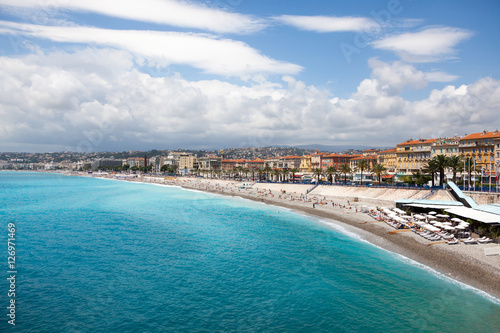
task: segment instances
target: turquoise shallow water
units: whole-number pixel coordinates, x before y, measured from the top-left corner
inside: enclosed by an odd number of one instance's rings
[[[17,239],[16,312],[16,331],[25,332],[384,332],[500,332],[500,306],[480,293],[449,280],[338,230],[327,228],[316,220],[282,209],[248,201],[169,187],[49,174],[0,172],[0,195],[1,243],[7,245],[7,223],[15,222]],[[13,329],[7,324],[8,282],[4,277],[0,286],[0,307],[5,309],[0,324],[0,330]],[[7,277],[7,254],[5,250],[2,274]]]

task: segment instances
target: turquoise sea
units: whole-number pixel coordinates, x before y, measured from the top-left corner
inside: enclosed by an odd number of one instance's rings
[[[3,281],[0,285],[1,331],[38,332],[446,332],[500,332],[500,306],[497,301],[474,289],[455,282],[400,256],[375,247],[339,227],[331,228],[318,219],[303,216],[284,209],[253,202],[171,187],[51,174],[0,172],[0,214]],[[8,324],[9,287],[7,260],[8,223],[15,223],[16,279],[15,284],[16,326]]]

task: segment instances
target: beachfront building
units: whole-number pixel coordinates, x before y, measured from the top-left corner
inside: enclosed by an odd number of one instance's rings
[[[221,169],[221,157],[210,155],[211,156],[206,156],[198,158],[198,166],[200,170],[204,170],[208,171],[219,170]],[[223,166],[222,169],[224,168]]]
[[[247,160],[243,159],[229,159],[225,160],[222,160],[222,170],[231,170],[235,169],[239,167],[244,168],[246,167]]]
[[[195,164],[198,165],[198,161],[197,161],[196,157],[189,153],[184,153],[179,155],[179,171],[184,175],[188,173],[193,169],[195,168]]]
[[[397,168],[397,156],[396,152],[397,148],[391,148],[393,149],[383,150],[385,151],[380,151],[377,156],[377,163],[383,165],[388,173],[395,173]]]
[[[322,169],[326,169],[330,167],[334,167],[338,170],[340,169],[341,165],[349,165],[350,160],[353,158],[357,157],[356,155],[338,154],[331,154],[327,155],[322,156]]]
[[[123,162],[123,160],[119,159],[97,159],[92,162],[91,166],[91,170],[96,171],[94,170],[99,170],[104,168],[113,167],[121,167]]]
[[[436,139],[436,141],[432,143],[431,147],[431,158],[434,158],[435,156],[442,155],[447,156],[445,157],[458,156],[459,155],[459,151],[460,137],[458,136],[447,138],[442,138]]]
[[[264,168],[265,166],[265,160],[256,158],[258,159],[246,161],[246,168],[250,169],[248,170],[253,170],[253,171]]]
[[[459,152],[462,157],[467,159],[471,157],[479,170],[483,170],[483,175],[487,176],[495,171],[495,144],[500,138],[500,132],[498,131],[491,132],[483,131],[483,132],[467,135],[460,139]]]
[[[426,166],[427,162],[431,159],[432,145],[437,139],[424,139],[414,140],[410,139],[397,145],[396,149],[397,163],[397,173],[404,175],[412,174],[417,171],[421,171]]]
[[[353,181],[358,181],[365,182],[374,180],[371,171],[377,162],[377,156],[373,155],[369,155],[367,156],[357,156],[349,160],[351,170],[353,170]],[[362,161],[366,161],[366,168],[361,171],[358,164]]]
[[[139,167],[137,168],[143,167],[145,166],[145,162],[144,157],[133,157],[126,159],[123,163],[123,165],[127,164],[130,168],[135,167]]]
[[[316,149],[314,154],[311,155],[311,166],[312,170],[319,169],[317,168],[322,168],[323,161],[323,157],[330,154],[326,153],[321,153]]]
[[[265,166],[263,167],[270,167],[271,169],[275,169],[279,168],[280,159],[275,157],[273,158],[266,158],[265,161]]]
[[[158,156],[154,156],[149,159],[148,165],[151,165],[152,167],[152,172],[159,172],[161,171],[161,167],[163,164],[163,156],[159,155]]]
[[[497,178],[500,173],[500,138],[496,138],[493,140],[494,146],[494,153],[495,167],[496,177],[497,175]]]
[[[313,172],[312,171],[311,156],[309,155],[303,155],[301,158],[301,160],[299,168],[300,172],[307,173]]]
[[[293,168],[298,169],[300,168],[301,161],[301,157],[299,156],[287,156],[280,159],[282,162],[282,168],[293,169]]]

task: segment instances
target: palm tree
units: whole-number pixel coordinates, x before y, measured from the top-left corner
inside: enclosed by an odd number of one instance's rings
[[[266,167],[262,170],[265,172],[266,176],[266,180],[269,180],[270,173],[272,172],[272,168],[269,166],[264,166]]]
[[[283,168],[281,172],[283,175],[283,182],[285,182],[286,176],[287,176],[289,172],[288,168]]]
[[[458,155],[453,155],[455,156],[450,156],[448,159],[448,167],[452,169],[453,175],[453,182],[456,183],[456,176],[457,172],[461,172],[463,168],[462,159],[462,157]]]
[[[337,172],[337,168],[333,166],[331,166],[326,169],[326,172],[328,176],[328,181],[332,183],[333,183],[333,174],[334,176]]]
[[[262,180],[262,177],[264,173],[264,170],[261,168],[260,167],[257,171],[257,172],[259,176],[259,181]]]
[[[380,164],[376,164],[371,171],[377,175],[378,182],[380,185],[381,181],[381,177],[383,173],[384,174],[387,170],[384,165]]]
[[[435,173],[439,171],[439,169],[437,163],[434,159],[430,159],[432,160],[429,160],[422,170],[423,172],[431,175],[432,187],[436,186],[435,185]]]
[[[251,171],[247,168],[242,168],[242,171],[245,175],[245,179],[248,179],[248,173]]]
[[[441,188],[444,182],[445,174],[445,168],[447,168],[448,164],[448,158],[444,155],[438,155],[433,158],[433,159],[436,162],[440,177],[439,178],[439,185]]]
[[[469,184],[470,184],[472,172],[475,170],[473,170],[474,166],[474,161],[472,157],[466,157],[465,160],[465,169],[466,169],[468,174]],[[464,179],[464,188],[465,186],[465,177]]]
[[[343,175],[344,173],[344,181],[345,185],[347,181],[347,174],[351,174],[353,172],[348,164],[342,164],[340,167],[340,171]]]
[[[276,181],[279,181],[280,176],[281,172],[279,169],[274,169],[272,172],[276,179]]]
[[[296,168],[292,168],[291,167],[290,172],[292,175],[292,180],[295,181],[295,175],[299,170]]]
[[[368,169],[369,165],[367,161],[365,160],[359,160],[356,165],[356,169],[360,171],[361,173],[361,184],[363,184],[363,171]]]
[[[318,184],[322,183],[321,182],[321,176],[323,172],[324,171],[320,168],[318,168],[314,170],[314,174],[318,175],[317,176]]]

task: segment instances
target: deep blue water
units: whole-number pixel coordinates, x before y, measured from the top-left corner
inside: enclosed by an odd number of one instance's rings
[[[252,202],[171,187],[49,174],[0,172],[0,210],[3,283],[0,284],[1,331],[40,332],[405,332],[423,331],[446,332],[500,332],[500,306],[480,293],[422,268],[399,256],[377,248],[347,233],[327,227],[319,221],[283,209]],[[8,222],[16,224],[16,325],[14,329],[8,323],[7,226]]]

